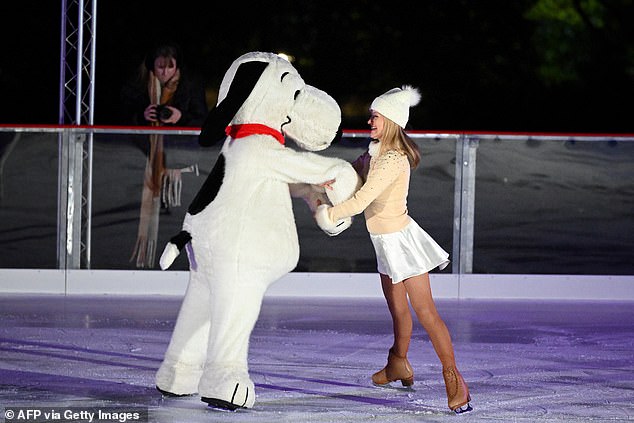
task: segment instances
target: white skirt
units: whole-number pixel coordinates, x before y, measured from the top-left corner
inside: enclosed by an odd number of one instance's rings
[[[377,268],[378,272],[389,276],[394,284],[398,283],[410,277],[426,273],[436,268],[443,269],[449,264],[449,254],[427,233],[411,218],[409,223],[405,228],[398,232],[383,234],[369,234],[377,256]]]

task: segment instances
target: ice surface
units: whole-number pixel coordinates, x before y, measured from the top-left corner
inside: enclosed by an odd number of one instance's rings
[[[413,389],[373,387],[369,376],[384,365],[391,338],[391,323],[383,300],[372,299],[266,298],[250,344],[250,371],[257,388],[255,408],[230,412],[210,409],[196,397],[164,400],[154,387],[154,375],[168,343],[181,298],[158,296],[154,297],[5,295],[0,297],[0,406],[75,407],[113,407],[123,411],[134,406],[148,409],[151,422],[355,422],[359,421],[400,422],[418,421],[513,422],[628,421],[634,419],[634,304],[630,302],[478,301],[438,300],[437,305],[451,332],[460,370],[469,384],[475,411],[463,416],[453,416],[447,407],[441,368],[424,331],[417,326],[409,354],[416,380]]]

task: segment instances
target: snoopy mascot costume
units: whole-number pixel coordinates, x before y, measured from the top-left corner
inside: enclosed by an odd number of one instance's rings
[[[304,150],[318,151],[327,148],[336,136],[341,120],[341,112],[335,100],[325,93],[305,83],[291,63],[273,53],[251,52],[236,59],[227,71],[220,86],[217,105],[209,114],[202,128],[199,141],[202,146],[225,140],[217,162],[189,208],[180,233],[169,241],[160,260],[161,269],[168,268],[183,248],[187,251],[190,267],[190,279],[164,359],[156,375],[156,387],[164,396],[183,396],[197,394],[210,406],[232,410],[253,407],[255,399],[254,384],[249,375],[248,364],[249,337],[258,318],[264,293],[272,283],[295,268],[299,258],[299,242],[292,209],[291,191],[304,198],[313,211],[324,200],[336,205],[352,196],[359,184],[356,172],[346,161],[286,147],[285,140],[291,139]],[[336,235],[350,226],[351,220],[341,220],[327,235]],[[331,190],[324,191],[318,184],[335,179]]]

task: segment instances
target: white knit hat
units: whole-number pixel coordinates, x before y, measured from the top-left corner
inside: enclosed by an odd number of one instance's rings
[[[382,115],[390,119],[402,128],[405,128],[409,118],[409,108],[417,105],[420,101],[421,95],[417,88],[408,85],[404,85],[400,88],[394,88],[374,99],[369,109],[379,112]]]

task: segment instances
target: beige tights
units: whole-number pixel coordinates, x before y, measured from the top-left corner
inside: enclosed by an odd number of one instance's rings
[[[413,326],[410,308],[410,303],[420,323],[428,334],[435,351],[439,358],[443,368],[455,367],[455,359],[453,347],[449,332],[444,322],[438,313],[432,296],[430,284],[429,275],[425,273],[407,279],[401,283],[393,284],[389,276],[380,273],[383,292],[393,320],[394,338],[393,352],[400,357],[407,357]]]

